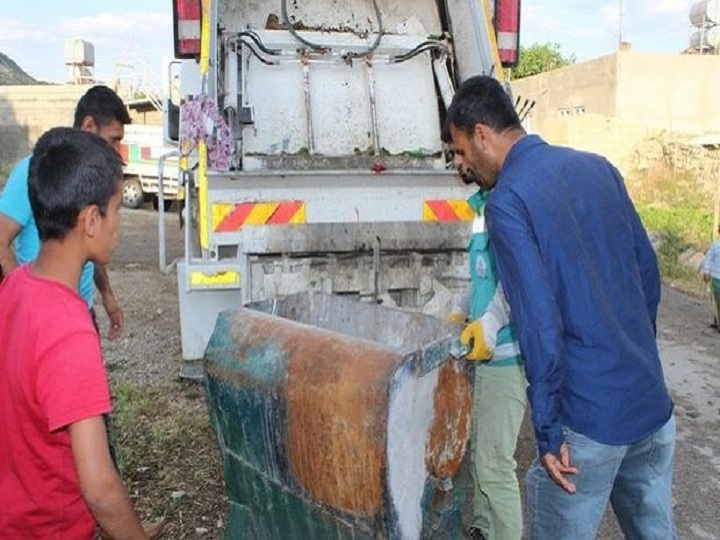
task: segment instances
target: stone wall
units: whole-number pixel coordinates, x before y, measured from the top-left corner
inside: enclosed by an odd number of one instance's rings
[[[710,144],[703,144],[697,139],[682,137],[666,132],[661,132],[648,137],[635,144],[630,157],[626,179],[630,193],[646,201],[659,182],[671,183],[666,189],[672,188],[676,193],[678,200],[691,200],[704,205],[705,201],[710,209],[713,205],[716,197],[720,196],[720,145]]]
[[[720,148],[714,147],[701,146],[683,141],[675,140],[668,140],[664,146],[663,158],[671,167],[675,169],[692,173],[695,176],[704,181],[706,190],[710,191],[714,187],[716,179],[720,176]]]

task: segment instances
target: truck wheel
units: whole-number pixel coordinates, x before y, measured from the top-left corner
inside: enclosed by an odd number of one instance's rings
[[[174,200],[170,199],[165,199],[164,202],[164,211],[167,212],[171,209]],[[152,205],[154,210],[157,211],[159,210],[159,197],[157,196],[153,196],[152,199]]]
[[[123,189],[122,193],[123,197],[122,202],[123,206],[128,208],[135,209],[140,207],[144,199],[144,196],[141,183],[139,179],[134,177],[124,178],[123,185]]]

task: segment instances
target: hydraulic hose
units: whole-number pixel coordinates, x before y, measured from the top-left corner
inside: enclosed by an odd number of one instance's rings
[[[282,21],[285,25],[292,36],[300,42],[312,49],[319,50],[330,50],[328,46],[312,42],[304,38],[298,34],[289,18],[287,8],[287,0],[281,0],[281,11]],[[364,51],[356,52],[348,52],[345,56],[349,58],[361,58],[374,52],[380,43],[384,32],[381,13],[378,5],[377,0],[373,0],[373,5],[375,12],[378,25],[378,31],[375,40],[371,46]]]

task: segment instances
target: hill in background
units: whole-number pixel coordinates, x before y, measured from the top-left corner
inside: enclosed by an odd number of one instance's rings
[[[1,52],[0,53],[0,85],[20,85],[39,84],[39,82],[25,72],[10,58]]]

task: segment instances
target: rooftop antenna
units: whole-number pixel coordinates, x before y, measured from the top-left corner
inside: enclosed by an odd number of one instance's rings
[[[618,0],[618,50],[622,50],[623,46],[623,18],[625,14],[624,9],[624,0]]]

